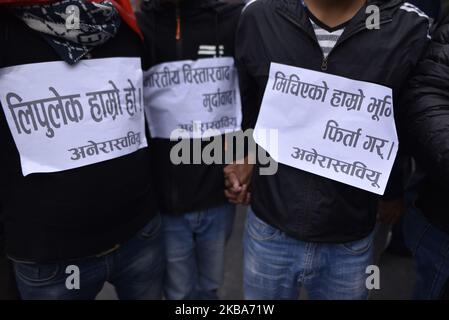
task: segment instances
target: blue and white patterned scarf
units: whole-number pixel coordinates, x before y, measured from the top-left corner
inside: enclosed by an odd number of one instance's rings
[[[120,15],[111,2],[105,1],[98,3],[91,2],[83,0],[65,0],[46,5],[37,5],[25,7],[15,7],[14,12],[19,18],[32,29],[39,32],[64,61],[72,65],[77,62],[96,47],[106,42],[115,36],[119,28],[121,21]],[[67,28],[67,19],[79,19],[79,27],[73,28]],[[69,6],[75,6],[79,9],[76,15],[65,12]]]

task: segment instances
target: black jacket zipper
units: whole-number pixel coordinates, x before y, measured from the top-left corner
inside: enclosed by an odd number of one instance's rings
[[[183,59],[182,26],[181,12],[180,9],[179,4],[177,1],[175,11],[176,27],[175,34],[176,48],[176,52],[177,60],[181,60]],[[171,172],[172,184],[172,188],[171,209],[174,213],[178,213],[179,208],[177,206],[179,195],[178,196],[177,173],[177,166],[173,166]]]
[[[183,50],[182,27],[182,23],[180,9],[179,4],[176,4],[176,32],[175,36],[176,44],[177,57],[180,61],[183,58],[182,53],[183,55]]]

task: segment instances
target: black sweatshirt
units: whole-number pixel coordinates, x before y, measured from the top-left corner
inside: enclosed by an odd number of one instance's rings
[[[157,212],[150,184],[148,147],[122,157],[70,170],[53,173],[22,175],[18,150],[14,142],[2,108],[0,107],[0,201],[3,212],[7,254],[16,259],[37,262],[49,262],[97,255],[126,241],[138,232]],[[58,61],[62,61],[40,34],[32,30],[5,9],[0,9],[0,68],[25,64]],[[141,39],[123,22],[116,36],[91,52],[92,58],[127,57],[141,57],[143,49]],[[0,87],[0,94],[4,94]]]
[[[149,63],[148,67],[163,63],[184,60],[196,60],[203,57],[198,54],[200,45],[224,46],[224,52],[219,56],[234,57],[234,50],[235,34],[243,4],[225,4],[220,1],[202,0],[191,0],[181,2],[178,8],[172,3],[162,4],[158,1],[145,2],[142,7],[142,12],[138,13],[139,24],[145,37],[146,49],[146,57]],[[178,142],[173,142],[168,139],[157,138],[152,141],[151,151],[155,166],[155,178],[159,186],[157,190],[159,203],[162,213],[177,215],[223,205],[227,202],[224,196],[224,184],[223,165],[188,164],[174,165],[170,159],[170,150]],[[202,149],[209,143],[202,141]]]

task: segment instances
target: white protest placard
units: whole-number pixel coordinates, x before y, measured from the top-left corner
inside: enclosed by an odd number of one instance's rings
[[[393,112],[393,96],[390,88],[376,84],[354,80],[325,73],[280,64],[272,63],[268,82],[254,133],[255,142],[268,152],[275,161],[312,173],[381,195],[384,193],[398,149],[398,141]],[[270,129],[278,129],[278,141],[267,141],[265,132]]]
[[[62,61],[21,65],[0,69],[0,101],[10,129],[20,155],[23,176],[33,173],[48,173],[77,168],[127,155],[147,146],[143,105],[142,83],[143,75],[140,58],[108,58],[104,59],[82,60],[73,67]]]
[[[144,73],[144,94],[147,119],[152,137],[164,138],[169,139],[174,130],[179,129],[185,130],[192,138],[201,137],[206,137],[235,131],[240,129],[241,119],[241,104],[238,77],[233,58],[229,57],[200,59],[195,61],[190,60],[170,62],[157,65]]]

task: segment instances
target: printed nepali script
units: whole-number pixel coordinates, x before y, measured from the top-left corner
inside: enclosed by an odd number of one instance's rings
[[[271,155],[278,162],[378,194],[383,194],[398,150],[398,142],[393,114],[393,97],[391,88],[367,82],[358,81],[338,76],[280,64],[272,63],[268,82],[254,133],[255,141]],[[273,142],[264,138],[263,131],[277,128],[279,140]]]
[[[210,58],[193,61],[189,60],[164,63],[156,66],[144,73],[144,93],[147,119],[152,137],[169,139],[175,130],[183,130],[192,138],[199,137],[203,138],[240,130],[241,118],[241,104],[237,73],[234,64],[234,58]]]
[[[56,172],[85,166],[127,155],[147,146],[143,101],[143,92],[141,63],[139,58],[109,58],[105,59],[83,60],[73,68],[62,62],[37,63],[0,69],[0,100],[10,129],[20,155],[22,171],[25,176],[32,173]]]
[[[326,156],[327,155],[318,154],[317,150],[313,149],[311,151],[303,150],[297,147],[294,147],[291,157],[301,161],[305,161],[310,163],[315,164],[324,169],[331,169],[336,173],[358,178],[362,180],[366,179],[372,183],[370,184],[374,187],[380,188],[378,183],[382,173],[373,170],[368,168],[364,163],[356,161],[352,163],[350,163]]]

